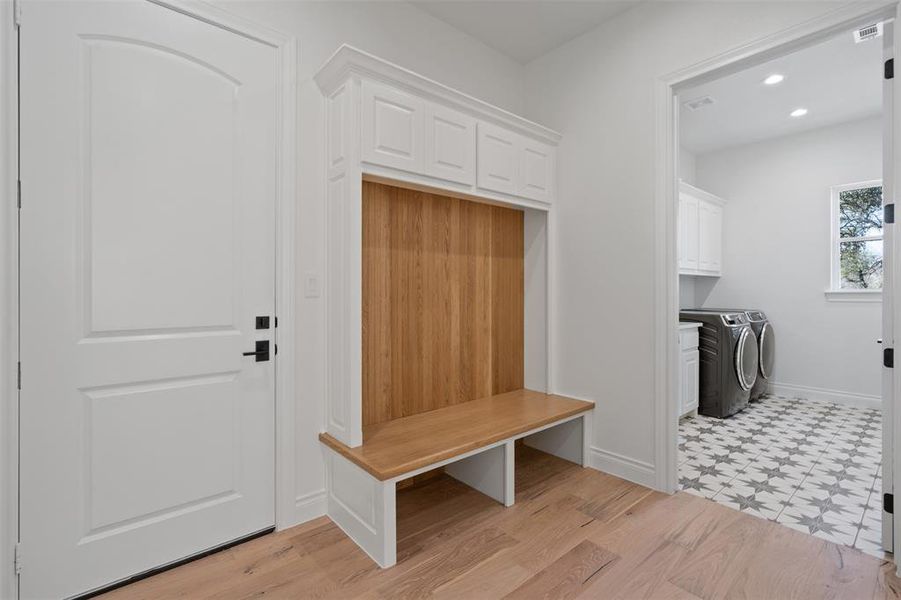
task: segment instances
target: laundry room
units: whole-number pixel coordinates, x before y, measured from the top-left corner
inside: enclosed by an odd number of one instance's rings
[[[882,525],[883,265],[883,203],[883,131],[884,73],[882,24],[875,24],[829,37],[747,69],[679,91],[679,227],[677,232],[680,318],[679,421],[679,482],[683,490],[822,538],[881,556],[891,529]]]

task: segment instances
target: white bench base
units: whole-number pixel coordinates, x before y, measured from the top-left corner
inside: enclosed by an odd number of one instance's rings
[[[327,509],[329,517],[362,549],[383,569],[396,564],[396,483],[427,471],[444,466],[449,475],[508,507],[514,504],[514,442],[523,437],[526,445],[583,466],[588,466],[591,412],[585,412],[483,447],[468,453],[415,470],[385,481],[380,481],[335,451],[325,446],[326,460]]]

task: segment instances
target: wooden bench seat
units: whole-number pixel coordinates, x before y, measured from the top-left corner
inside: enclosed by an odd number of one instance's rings
[[[526,444],[583,466],[587,465],[590,420],[593,403],[523,389],[364,427],[362,446],[351,448],[325,432],[319,435],[325,449],[329,517],[384,569],[396,563],[396,483],[433,468],[444,467],[447,474],[507,506],[513,505],[515,498],[515,441],[523,437]]]
[[[523,389],[365,427],[363,434],[364,442],[362,446],[350,448],[326,433],[319,434],[322,442],[381,481],[391,479],[544,426],[592,410],[593,403]]]

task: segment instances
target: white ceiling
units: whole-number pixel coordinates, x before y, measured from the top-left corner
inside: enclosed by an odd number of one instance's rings
[[[726,147],[758,141],[879,114],[882,101],[882,37],[855,45],[851,31],[817,45],[680,93],[681,145],[688,151],[700,154]],[[716,102],[694,112],[686,108],[684,103],[704,96],[711,96]],[[782,73],[786,79],[780,84],[768,87],[762,84],[763,79],[774,73]],[[789,112],[800,107],[808,108],[808,114],[800,118],[789,118]]]
[[[638,0],[606,0],[584,1],[559,0],[531,1],[509,0],[415,0],[411,3],[441,20],[465,32],[519,62],[524,64],[584,33],[635,5]]]

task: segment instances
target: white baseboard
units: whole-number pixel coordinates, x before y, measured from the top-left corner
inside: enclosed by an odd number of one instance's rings
[[[876,396],[843,391],[801,386],[792,384],[772,383],[769,390],[772,394],[794,398],[828,402],[861,408],[880,409],[882,405],[881,396]]]
[[[306,494],[297,497],[295,501],[295,526],[327,514],[327,497],[326,490],[322,489]]]
[[[637,460],[612,452],[591,446],[589,467],[653,489],[656,485],[656,471],[653,464]]]

